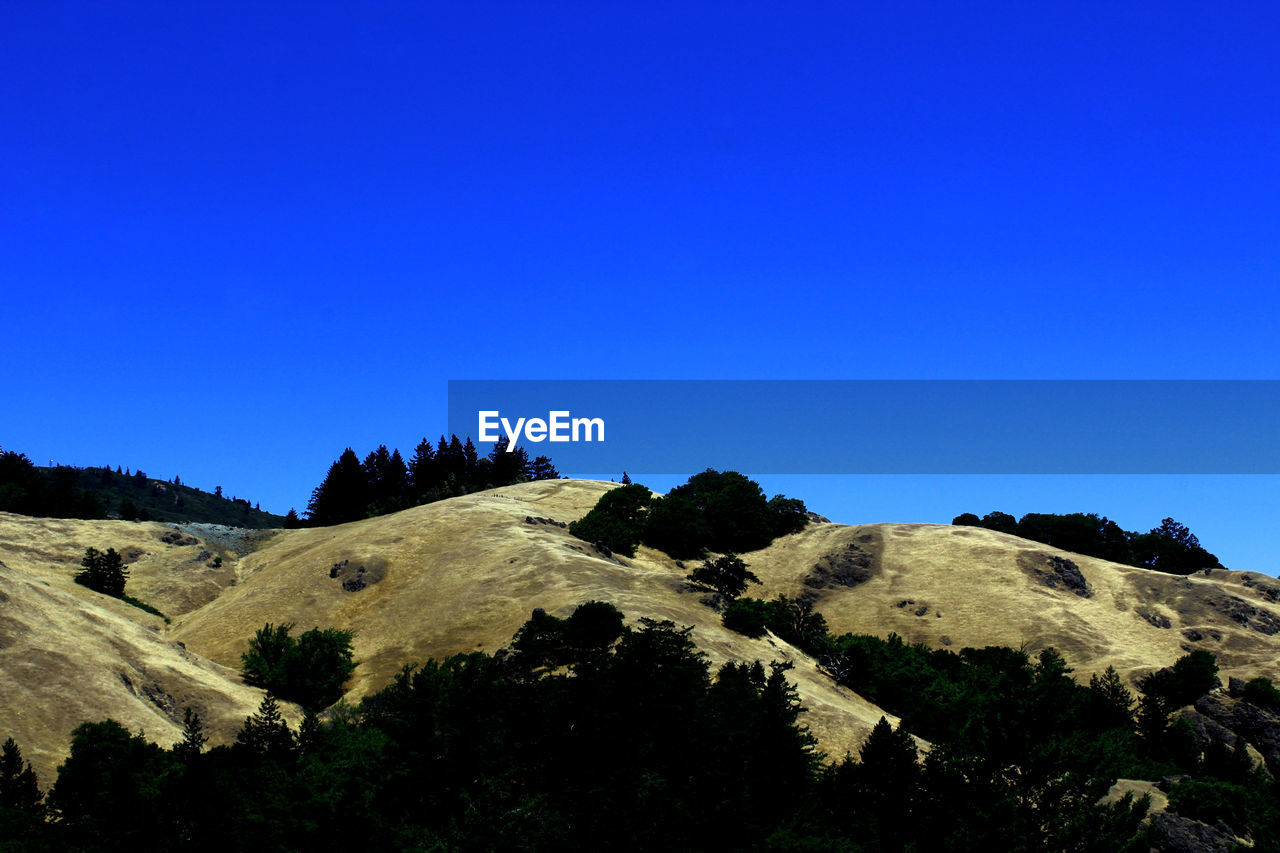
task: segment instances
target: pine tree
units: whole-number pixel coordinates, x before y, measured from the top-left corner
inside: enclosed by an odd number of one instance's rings
[[[1101,678],[1095,674],[1090,677],[1089,713],[1092,723],[1100,729],[1117,727],[1130,728],[1133,724],[1133,695],[1124,685],[1113,665],[1109,666]]]
[[[621,484],[626,485],[631,485],[632,481],[627,472],[624,470],[621,480]]]
[[[408,465],[409,484],[414,503],[421,500],[431,492],[437,486],[436,454],[429,440],[424,437],[415,448],[414,454]]]
[[[478,454],[477,449],[469,436],[463,446],[463,454],[464,464],[463,475],[464,481],[470,485],[475,485],[478,468]]]
[[[314,490],[308,505],[308,517],[312,523],[320,525],[338,524],[367,517],[369,504],[368,493],[368,479],[365,469],[353,450],[348,446],[338,460],[332,464],[323,482]]]
[[[123,597],[128,574],[121,557],[113,548],[108,548],[105,554],[90,546],[86,551],[81,563],[83,569],[75,578],[76,582],[98,592],[118,598]]]
[[[184,711],[184,738],[173,749],[173,753],[184,760],[189,761],[193,759],[201,753],[208,739],[204,734],[202,722],[198,714],[190,707],[186,707]]]
[[[294,736],[283,716],[277,700],[268,691],[264,696],[256,713],[246,719],[244,724],[237,736],[237,744],[258,755],[276,758],[286,757],[292,753],[295,745]]]
[[[14,739],[10,736],[0,748],[0,809],[11,809],[19,813],[35,819],[42,819],[45,812],[43,795],[39,788],[37,777],[29,762],[24,763],[20,749]]]

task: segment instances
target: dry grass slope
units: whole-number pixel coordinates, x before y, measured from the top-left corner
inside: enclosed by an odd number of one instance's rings
[[[593,481],[544,481],[479,493],[345,526],[292,531],[246,532],[213,526],[33,519],[0,513],[0,677],[0,734],[13,733],[47,773],[65,749],[67,733],[78,721],[112,716],[164,743],[175,739],[183,705],[193,704],[214,721],[215,734],[227,739],[261,695],[240,683],[234,671],[249,637],[266,622],[354,629],[359,666],[348,697],[353,701],[383,687],[405,663],[478,649],[491,652],[506,644],[535,607],[562,616],[587,599],[608,600],[633,620],[646,617],[694,626],[694,638],[716,666],[728,660],[788,660],[809,713],[802,717],[830,756],[856,750],[882,711],[829,680],[808,657],[774,638],[754,640],[729,632],[682,580],[687,571],[662,554],[642,547],[635,558],[606,557],[559,526],[583,516],[613,484]],[[900,636],[934,646],[1057,646],[1083,678],[1112,664],[1133,678],[1198,646],[1216,652],[1228,674],[1275,676],[1280,636],[1280,583],[1260,575],[1222,571],[1182,579],[1112,564],[978,528],[900,524],[853,526],[817,524],[744,558],[765,583],[749,595],[811,595],[833,630]],[[171,615],[173,625],[73,584],[80,557],[87,546],[114,547],[130,559],[129,591]]]

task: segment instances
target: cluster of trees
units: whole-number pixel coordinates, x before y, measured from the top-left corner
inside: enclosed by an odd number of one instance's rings
[[[1091,513],[1049,514],[1029,513],[1016,520],[1012,515],[996,511],[980,517],[972,513],[964,513],[953,520],[952,524],[982,527],[1044,543],[1057,548],[1129,565],[1175,574],[1187,574],[1206,568],[1223,568],[1217,557],[1206,551],[1188,528],[1171,518],[1165,518],[1159,526],[1145,533],[1125,531],[1113,521]]]
[[[122,557],[110,546],[104,553],[90,546],[86,551],[81,563],[82,571],[76,575],[75,581],[95,591],[117,598],[124,598],[128,572],[124,565]]]
[[[184,485],[176,475],[170,483],[151,480],[144,471],[110,466],[82,468],[64,465],[38,468],[25,454],[4,450],[0,455],[0,510],[33,516],[88,519],[117,518],[133,521],[193,521],[245,527],[267,528],[279,526],[283,518],[265,512],[245,499],[224,497],[220,486],[213,495]]]
[[[1242,742],[1230,746],[1211,731],[1201,734],[1175,712],[1219,685],[1214,655],[1198,649],[1140,681],[1137,700],[1112,667],[1083,685],[1075,681],[1063,657],[1050,647],[1033,659],[1023,650],[998,647],[953,651],[864,635],[831,635],[810,602],[779,597],[770,602],[740,597],[724,611],[725,626],[753,636],[769,630],[814,655],[833,678],[901,718],[901,728],[930,741],[934,747],[920,766],[906,760],[906,740],[893,747],[881,730],[886,750],[899,756],[872,808],[853,805],[853,815],[869,824],[882,849],[902,849],[914,842],[922,849],[1145,849],[1132,837],[1142,810],[1094,806],[1116,778],[1156,779],[1185,774],[1194,784],[1180,783],[1172,797],[1178,812],[1212,824],[1221,819],[1241,836],[1252,836],[1260,849],[1280,849],[1280,789],[1261,766],[1255,768]],[[921,822],[903,834],[902,814]],[[1255,679],[1254,693],[1264,695],[1266,686]]]
[[[103,502],[94,495],[80,487],[78,470],[63,465],[48,469],[38,469],[25,454],[4,450],[0,455],[0,511],[40,517],[56,517],[89,519],[106,517]]]
[[[532,480],[555,479],[560,476],[548,456],[539,456],[531,460],[523,446],[507,453],[508,439],[502,438],[487,456],[481,457],[469,436],[464,443],[454,434],[447,442],[442,435],[435,445],[425,438],[416,447],[412,458],[407,463],[398,449],[390,450],[382,444],[362,460],[348,447],[331,466],[322,483],[314,489],[307,508],[307,523],[317,526],[324,526],[372,517],[443,499],[483,490]],[[285,526],[300,526],[302,522],[294,510],[290,510]]]
[[[569,526],[572,533],[585,541],[602,544],[614,551],[631,557],[640,543],[654,547],[677,559],[695,558],[709,552],[721,553],[753,551],[767,546],[777,537],[802,530],[809,521],[804,502],[780,495],[768,500],[758,483],[736,472],[707,469],[659,498],[642,485],[628,483],[605,494],[587,515]]]
[[[1188,725],[1168,722],[1170,707],[1210,688],[1217,677],[1212,656],[1193,655],[1143,681],[1137,718],[1133,697],[1113,669],[1082,686],[1052,648],[1031,659],[1024,651],[995,647],[954,652],[866,636],[830,636],[820,615],[805,601],[738,599],[724,616],[748,614],[812,652],[842,681],[902,718],[897,728],[882,719],[858,751],[831,762],[816,751],[786,664],[726,664],[713,673],[685,627],[644,619],[632,628],[611,604],[589,601],[564,619],[537,611],[502,652],[474,653],[405,668],[390,686],[353,708],[337,705],[324,723],[311,713],[294,730],[270,693],[230,745],[208,749],[199,718],[188,710],[183,741],[166,750],[112,721],[84,724],[73,732],[71,752],[46,798],[12,742],[0,753],[0,827],[19,849],[146,851],[198,846],[210,849],[759,850],[773,851],[1030,850],[1114,851],[1147,849],[1141,828],[1146,801],[1097,805],[1114,778],[1188,774],[1169,796],[1177,812],[1253,837],[1257,849],[1275,850],[1280,839],[1280,789],[1243,754],[1215,741],[1200,749]],[[923,758],[911,734],[933,741]]]
[[[357,666],[352,649],[353,632],[347,630],[314,628],[295,638],[291,634],[292,624],[273,625],[267,622],[249,642],[249,650],[242,655],[242,672],[247,683],[264,688],[271,694],[297,703],[308,711],[317,712],[335,703],[343,695],[343,687]]]

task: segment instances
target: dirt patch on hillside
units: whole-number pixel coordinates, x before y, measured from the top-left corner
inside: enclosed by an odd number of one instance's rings
[[[1081,597],[1088,598],[1092,596],[1086,579],[1077,564],[1073,561],[1064,557],[1040,552],[1023,552],[1018,555],[1017,562],[1020,569],[1038,583],[1053,589],[1063,589]]]
[[[883,542],[879,530],[873,530],[859,534],[854,541],[849,542],[842,548],[820,557],[803,580],[803,584],[811,590],[831,589],[839,587],[854,588],[872,579],[880,573],[880,559],[883,549]]]

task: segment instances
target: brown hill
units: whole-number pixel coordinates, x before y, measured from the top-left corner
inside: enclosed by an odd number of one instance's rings
[[[604,555],[560,526],[584,515],[612,484],[592,481],[544,481],[497,489],[332,528],[263,532],[204,525],[46,520],[0,514],[0,591],[0,674],[8,685],[0,698],[0,737],[8,729],[48,772],[66,745],[66,733],[80,720],[113,716],[161,743],[174,741],[183,705],[200,703],[214,723],[215,742],[229,738],[261,694],[240,683],[234,671],[249,637],[266,622],[353,629],[360,662],[347,697],[353,701],[384,686],[405,663],[476,649],[493,651],[506,644],[535,607],[562,616],[590,598],[612,602],[633,621],[645,616],[694,626],[693,637],[712,661],[786,659],[809,712],[802,718],[833,757],[857,748],[882,711],[828,679],[809,658],[776,639],[751,640],[723,629],[717,614],[683,583],[689,569],[646,547],[633,559]],[[1112,664],[1132,678],[1200,646],[1218,654],[1226,675],[1275,675],[1280,626],[1277,583],[1261,575],[1222,571],[1182,578],[1106,563],[986,530],[932,525],[817,525],[744,558],[765,583],[748,595],[811,595],[833,630],[900,636],[935,646],[1057,646],[1081,678]],[[169,614],[172,625],[71,582],[85,547],[115,547],[130,559],[129,592]],[[99,685],[75,698],[79,684]]]

